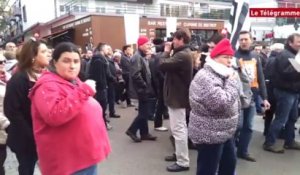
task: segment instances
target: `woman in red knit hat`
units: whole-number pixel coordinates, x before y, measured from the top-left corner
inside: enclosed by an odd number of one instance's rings
[[[231,63],[234,52],[231,47],[230,43],[228,39],[222,39],[215,47],[210,54],[211,58],[206,58],[207,62],[204,67],[197,73],[190,86],[190,92],[189,96],[191,109],[189,127],[189,137],[196,146],[198,150],[197,171],[197,175],[215,175],[218,171],[218,174],[234,175],[235,172],[236,160],[233,137],[237,127],[239,111],[239,89],[238,76],[231,67]]]

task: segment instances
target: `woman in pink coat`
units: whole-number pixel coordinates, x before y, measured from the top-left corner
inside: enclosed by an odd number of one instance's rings
[[[52,71],[43,74],[32,89],[29,95],[32,101],[31,107],[34,132],[36,142],[40,168],[43,175],[79,175],[83,174],[88,175],[97,175],[97,164],[108,156],[111,150],[105,125],[103,121],[101,105],[93,98],[95,91],[88,85],[80,81],[77,77],[80,70],[80,56],[77,47],[71,43],[64,42],[57,45],[53,53],[54,67]]]

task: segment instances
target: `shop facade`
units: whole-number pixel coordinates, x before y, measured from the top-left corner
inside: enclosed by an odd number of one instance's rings
[[[119,49],[126,44],[125,37],[125,32],[124,17],[122,16],[91,15],[69,22],[51,29],[51,33],[57,37],[51,39],[54,45],[62,41],[71,41],[85,49],[95,47],[99,42],[106,43],[111,45],[113,49]],[[205,39],[211,37],[214,33],[219,32],[224,28],[224,20],[211,20],[199,19],[177,18],[177,28],[185,27],[190,29],[191,32],[195,34],[199,34]],[[156,18],[140,17],[140,35],[145,35],[151,38],[162,38],[166,37],[166,18]]]

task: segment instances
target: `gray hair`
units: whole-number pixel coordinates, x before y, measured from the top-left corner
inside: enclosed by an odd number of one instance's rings
[[[274,44],[270,46],[270,50],[272,51],[277,50],[283,50],[284,48],[284,44],[280,43],[274,43]]]
[[[116,52],[113,54],[113,58],[117,57],[121,57],[122,56],[120,52]]]

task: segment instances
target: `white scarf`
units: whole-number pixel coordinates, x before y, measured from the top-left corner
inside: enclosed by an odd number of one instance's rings
[[[228,77],[233,74],[234,71],[233,68],[230,68],[222,64],[215,61],[208,56],[207,56],[206,60],[206,64],[212,68],[215,72],[225,77]]]

